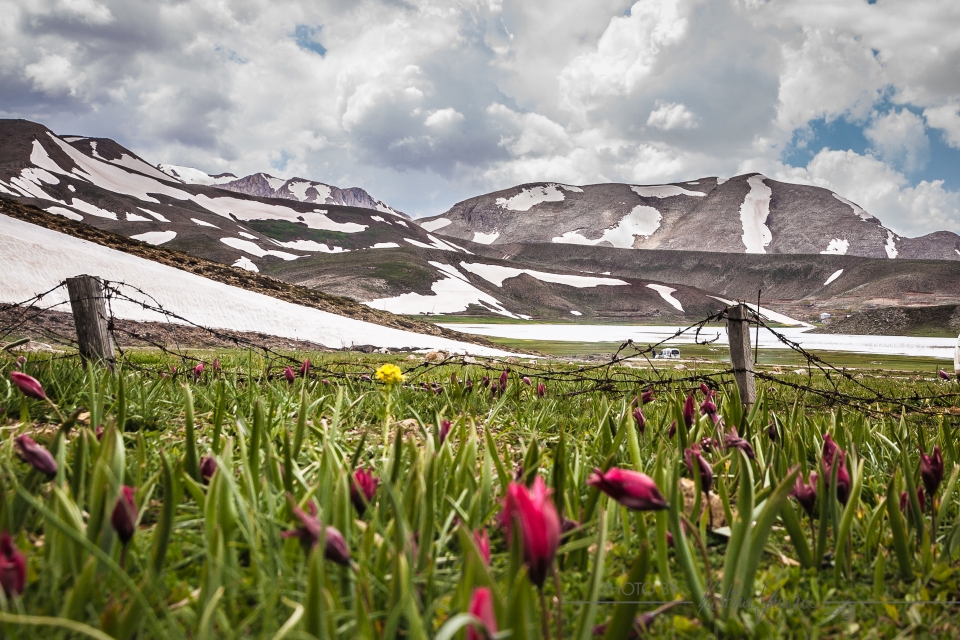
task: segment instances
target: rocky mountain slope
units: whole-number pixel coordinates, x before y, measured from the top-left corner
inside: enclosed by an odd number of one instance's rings
[[[462,201],[440,216],[417,220],[424,229],[448,236],[486,244],[523,243],[549,243],[643,249],[737,253],[850,255],[866,257],[960,260],[960,235],[944,231],[917,238],[900,237],[853,202],[823,188],[774,181],[760,174],[746,174],[726,180],[712,177],[681,183],[645,186],[621,184],[575,186],[552,183],[526,184]]]

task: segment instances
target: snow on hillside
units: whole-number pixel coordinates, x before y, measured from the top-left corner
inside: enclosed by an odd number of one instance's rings
[[[747,253],[766,253],[765,247],[770,244],[772,237],[771,231],[766,225],[772,193],[771,189],[763,183],[764,177],[760,175],[750,176],[747,182],[751,189],[740,207],[740,218],[743,230],[742,240]]]
[[[165,174],[176,179],[188,184],[195,184],[208,186],[212,186],[225,183],[237,179],[233,174],[227,173],[214,176],[194,168],[168,164],[161,164],[157,167]]]
[[[607,241],[616,248],[632,248],[637,235],[648,237],[659,229],[662,214],[654,208],[644,205],[638,205],[615,226],[605,230],[599,239],[591,240],[576,231],[568,231],[558,237],[553,237],[551,242],[558,243],[589,245],[593,246]]]
[[[500,351],[464,342],[398,330],[294,304],[235,287],[5,216],[0,217],[0,302],[16,303],[52,288],[67,277],[88,274],[138,287],[164,308],[203,326],[227,330],[262,333],[298,340],[305,340],[335,348],[364,344],[393,348],[411,347],[495,356],[508,355]],[[111,307],[116,317],[137,321],[172,321],[162,315],[127,301],[113,300]],[[59,305],[58,309],[67,311],[69,300],[64,287],[44,297],[44,306]],[[135,297],[134,292],[128,288],[125,294]]]
[[[552,202],[564,200],[563,190],[579,193],[582,193],[582,189],[578,187],[553,183],[524,188],[520,193],[510,198],[497,198],[496,204],[505,209],[516,211],[526,211],[543,202]]]

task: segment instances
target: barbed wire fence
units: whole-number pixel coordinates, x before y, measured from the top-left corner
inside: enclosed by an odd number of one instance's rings
[[[658,366],[656,351],[684,337],[701,346],[719,341],[720,331],[713,338],[705,337],[709,325],[727,320],[727,308],[679,329],[655,343],[642,345],[627,339],[609,358],[599,362],[573,364],[550,358],[531,358],[523,354],[503,357],[470,356],[440,351],[429,353],[404,369],[410,386],[441,393],[444,384],[425,380],[442,368],[478,369],[483,372],[477,386],[486,389],[492,375],[507,371],[516,376],[529,378],[532,383],[571,384],[576,387],[568,395],[598,392],[623,395],[637,393],[638,389],[664,390],[704,383],[714,389],[733,384],[734,368],[707,361],[709,369],[701,371],[698,362],[694,371],[681,373]],[[215,343],[257,353],[266,363],[266,378],[282,378],[285,367],[298,368],[303,364],[302,350],[286,353],[245,333],[208,327],[169,309],[143,289],[123,282],[102,281],[107,313],[107,328],[116,346],[122,366],[157,375],[171,375],[169,369],[142,365],[135,356],[137,347],[146,346],[181,362],[185,376],[196,364],[213,365],[213,361],[196,352],[209,350],[182,343],[177,329],[188,328],[210,337]],[[888,415],[894,410],[927,415],[943,415],[943,408],[931,404],[960,400],[960,389],[927,395],[894,396],[866,383],[862,372],[854,373],[833,365],[775,329],[761,313],[751,310],[749,323],[772,334],[787,349],[801,357],[808,373],[806,384],[771,371],[753,370],[755,379],[817,398],[828,404],[844,406],[867,413]],[[50,312],[69,313],[69,300],[49,301],[50,296],[66,286],[66,280],[19,303],[0,304],[0,349],[10,336],[35,332],[62,348],[50,358],[61,359],[80,358],[77,341],[71,334],[51,328]],[[372,382],[370,362],[325,356],[311,365],[310,377]],[[143,322],[121,319],[114,313],[114,303],[134,304],[160,320]],[[172,338],[172,345],[157,338],[142,327],[161,322]],[[454,369],[450,384],[474,386],[468,373],[461,382]],[[234,372],[240,382],[253,372]],[[823,384],[814,384],[814,371],[821,375]]]

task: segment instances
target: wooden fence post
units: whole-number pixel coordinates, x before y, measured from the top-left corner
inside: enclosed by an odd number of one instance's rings
[[[749,328],[751,315],[749,310],[745,304],[741,304],[727,308],[727,330],[731,362],[733,366],[735,378],[743,405],[749,409],[756,401],[756,392],[751,344]]]
[[[108,328],[105,300],[102,283],[99,278],[87,275],[82,275],[66,280],[81,356],[86,360],[104,362],[112,368],[115,361],[114,346]]]

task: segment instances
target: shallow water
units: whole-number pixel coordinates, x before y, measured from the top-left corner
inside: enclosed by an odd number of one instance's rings
[[[458,331],[482,336],[529,340],[580,342],[623,342],[629,339],[641,344],[654,344],[669,338],[684,328],[676,326],[635,326],[555,324],[442,324],[442,326]],[[958,339],[943,338],[833,334],[810,334],[808,328],[779,328],[777,333],[809,350],[824,350],[866,354],[919,356],[952,360]],[[768,329],[760,329],[759,344],[762,348],[789,348]],[[699,341],[717,339],[715,344],[727,344],[726,329],[721,327],[702,329]],[[668,341],[672,345],[692,344],[696,338],[695,333],[691,331]],[[755,337],[755,330],[751,329],[751,336]]]

